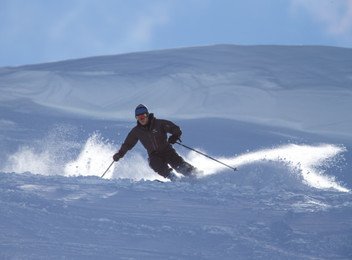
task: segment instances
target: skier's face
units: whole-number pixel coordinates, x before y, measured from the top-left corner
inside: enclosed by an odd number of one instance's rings
[[[146,114],[142,114],[137,116],[136,117],[140,124],[144,126],[145,125],[147,125],[148,121],[148,114],[144,113]]]
[[[144,126],[145,125],[147,125],[148,121],[148,117],[144,117],[146,118],[138,119],[138,120],[140,124]]]

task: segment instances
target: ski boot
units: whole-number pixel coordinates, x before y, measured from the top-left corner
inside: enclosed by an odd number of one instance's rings
[[[173,182],[177,181],[179,179],[175,173],[171,171],[167,177],[166,178]]]

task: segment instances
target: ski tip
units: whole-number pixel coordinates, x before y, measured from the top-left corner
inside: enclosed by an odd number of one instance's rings
[[[155,182],[164,183],[165,183],[165,182],[158,179],[154,179],[153,181]]]

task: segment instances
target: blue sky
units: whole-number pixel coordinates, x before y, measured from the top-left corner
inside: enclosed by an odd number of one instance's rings
[[[94,56],[183,47],[217,44],[231,44],[248,45],[267,44],[290,45],[325,45],[352,48],[352,0],[160,0],[0,0],[0,67],[39,63]]]

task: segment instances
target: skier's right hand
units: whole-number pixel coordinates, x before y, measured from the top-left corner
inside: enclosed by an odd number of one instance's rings
[[[181,141],[180,138],[180,136],[173,134],[175,135],[171,135],[168,140],[168,143],[173,144],[175,144],[178,140]]]
[[[119,153],[119,152],[113,155],[113,159],[115,162],[119,161],[119,160],[121,157]]]

